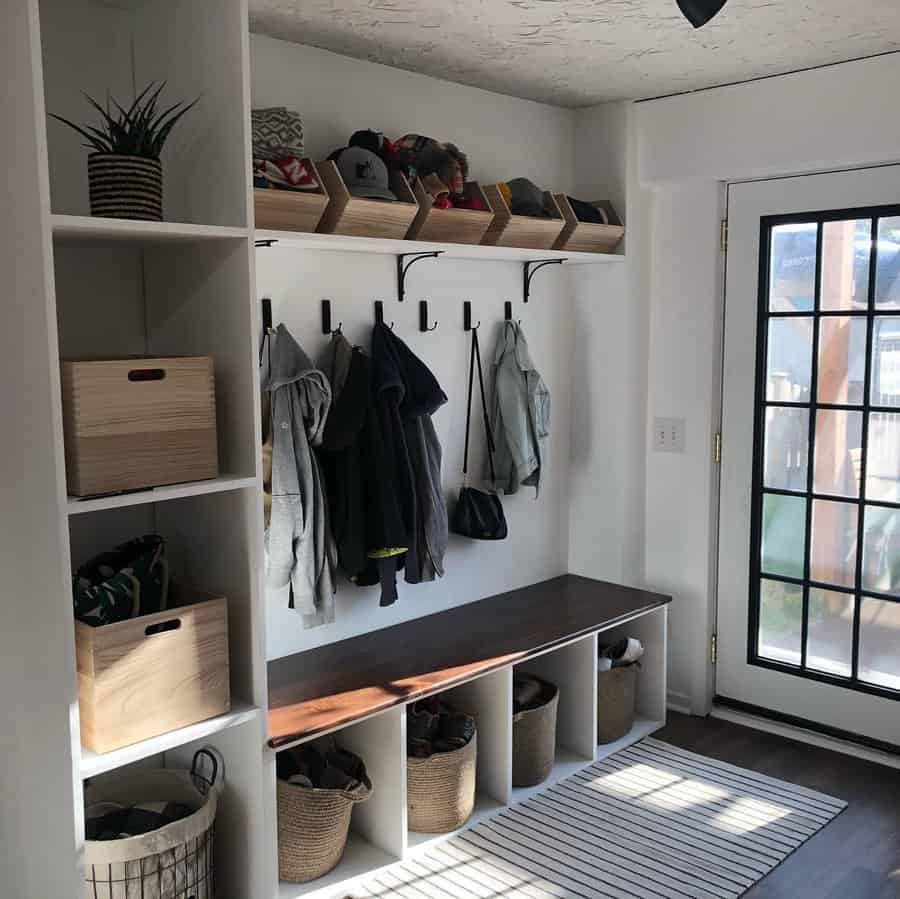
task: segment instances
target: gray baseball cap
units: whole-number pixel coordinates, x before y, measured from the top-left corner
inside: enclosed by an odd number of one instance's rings
[[[389,188],[389,180],[388,171],[383,161],[375,154],[363,147],[346,147],[337,157],[336,165],[348,189],[352,195],[365,198],[375,198],[389,200],[396,200],[396,196]]]

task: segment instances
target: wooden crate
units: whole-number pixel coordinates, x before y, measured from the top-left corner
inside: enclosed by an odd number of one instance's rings
[[[419,209],[419,205],[405,177],[400,173],[392,173],[390,188],[398,198],[392,201],[354,197],[345,184],[334,162],[327,160],[316,165],[325,189],[329,196],[328,204],[317,229],[319,233],[395,239],[404,239]]]
[[[327,206],[329,198],[315,165],[310,159],[303,159],[304,164],[308,165],[315,174],[320,187],[315,191],[296,191],[254,187],[255,228],[265,230],[281,230],[303,232],[315,232]]]
[[[84,746],[96,753],[108,752],[230,711],[227,600],[174,584],[170,585],[170,610],[98,627],[76,622],[75,631],[81,738]]]
[[[480,185],[476,182],[467,182],[465,186],[467,195],[476,195],[481,197],[489,211],[462,209],[439,209],[434,207],[432,197],[425,189],[420,179],[416,178],[413,184],[413,190],[419,205],[419,209],[406,237],[413,240],[474,245],[479,245],[494,219],[494,214]]]
[[[625,233],[624,227],[619,225],[582,222],[576,216],[566,194],[554,194],[554,198],[562,212],[565,222],[562,232],[553,247],[554,249],[584,252],[610,253],[617,247]]]
[[[494,213],[494,219],[481,242],[484,245],[541,249],[551,249],[559,237],[565,222],[555,200],[550,195],[550,204],[558,217],[547,219],[513,214],[497,185],[484,185],[484,192]]]
[[[62,393],[67,481],[69,493],[80,497],[217,477],[218,469],[213,361],[210,357],[138,358],[129,359],[69,361],[62,362]]]

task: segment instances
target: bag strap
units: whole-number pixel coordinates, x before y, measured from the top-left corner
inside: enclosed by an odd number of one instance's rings
[[[464,485],[466,484],[468,465],[468,455],[471,415],[471,407],[474,382],[474,372],[477,361],[477,366],[483,418],[492,484],[496,482],[493,454],[495,449],[494,441],[489,421],[479,344],[477,333],[478,328],[472,328],[472,346],[470,356],[470,362],[467,403],[466,428],[463,468],[463,477]]]

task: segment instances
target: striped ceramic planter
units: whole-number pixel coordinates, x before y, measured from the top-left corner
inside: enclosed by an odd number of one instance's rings
[[[162,221],[162,168],[159,160],[136,156],[100,153],[93,153],[88,158],[88,171],[91,215],[102,217]]]

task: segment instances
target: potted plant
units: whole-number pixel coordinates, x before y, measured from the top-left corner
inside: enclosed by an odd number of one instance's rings
[[[92,216],[159,221],[163,219],[162,210],[163,179],[160,153],[174,126],[197,101],[187,104],[177,103],[161,111],[157,111],[157,103],[166,82],[157,85],[151,82],[136,98],[127,110],[111,97],[105,108],[87,94],[86,99],[99,112],[102,119],[99,127],[88,125],[81,126],[59,115],[51,114],[54,118],[72,128],[88,141],[86,146],[94,151],[88,156],[88,174],[91,212]]]

